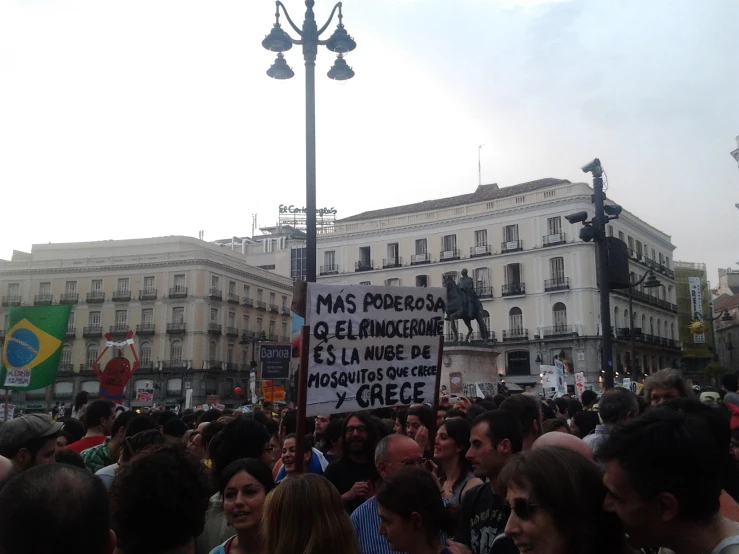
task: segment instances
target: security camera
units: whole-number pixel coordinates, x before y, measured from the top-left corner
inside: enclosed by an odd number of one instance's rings
[[[622,211],[622,207],[620,205],[614,204],[609,204],[604,206],[604,209],[605,213],[614,218],[618,218],[618,217]]]
[[[581,168],[584,173],[589,173],[593,172],[597,169],[595,168],[600,168],[600,161],[597,157],[595,159],[585,165]]]
[[[576,212],[576,213],[565,216],[565,220],[566,219],[572,224],[585,222],[588,218],[588,213],[584,211]]]

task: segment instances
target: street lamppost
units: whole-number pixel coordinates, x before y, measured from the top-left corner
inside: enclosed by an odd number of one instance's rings
[[[651,270],[642,275],[640,279],[636,281],[628,287],[629,307],[629,331],[631,354],[629,367],[631,375],[634,379],[638,380],[636,359],[633,306],[633,289],[643,283],[645,288],[656,288],[661,286],[661,282],[656,277],[653,271]]]
[[[293,44],[302,46],[306,69],[306,252],[306,281],[316,282],[316,151],[315,128],[315,63],[319,45],[324,45],[332,52],[337,53],[337,58],[327,74],[329,78],[340,81],[351,79],[355,73],[346,63],[344,55],[355,49],[356,43],[345,29],[342,20],[342,3],[338,2],[332,10],[328,21],[318,30],[313,10],[314,0],[305,0],[306,10],[302,30],[294,24],[282,2],[278,0],[276,4],[276,21],[272,29],[262,42],[262,46],[269,51],[278,53],[274,63],[267,72],[268,77],[281,80],[293,78],[294,73],[285,60],[283,53],[291,49]],[[279,22],[280,7],[290,25],[300,38],[295,40],[283,30]],[[326,41],[319,38],[330,24],[338,8],[339,23],[332,35]]]
[[[255,358],[256,349],[259,344],[263,342],[269,342],[266,334],[263,330],[260,334],[247,335],[244,331],[238,343],[244,347],[251,345],[251,354],[250,371],[255,371],[255,391],[256,389],[256,372],[257,362]]]

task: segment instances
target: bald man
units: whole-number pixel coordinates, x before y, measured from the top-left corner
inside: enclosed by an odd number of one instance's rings
[[[542,435],[533,442],[532,450],[546,446],[560,446],[578,452],[590,460],[594,460],[592,449],[581,439],[573,435],[559,432],[552,432]]]
[[[0,456],[0,491],[14,474],[14,468],[12,462],[7,458],[3,456]]]

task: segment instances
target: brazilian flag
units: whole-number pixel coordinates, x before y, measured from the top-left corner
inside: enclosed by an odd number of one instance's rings
[[[54,382],[59,365],[64,337],[67,329],[71,305],[61,305],[57,306],[31,307],[10,307],[8,325],[0,366],[0,388],[15,390],[31,390],[43,388]]]

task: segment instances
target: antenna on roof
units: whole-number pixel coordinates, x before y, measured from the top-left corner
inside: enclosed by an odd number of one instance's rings
[[[482,144],[478,146],[478,185],[480,186],[482,185],[481,174],[481,149],[487,144]]]

